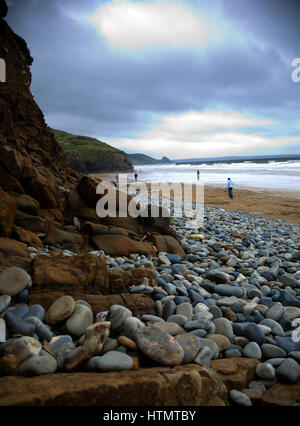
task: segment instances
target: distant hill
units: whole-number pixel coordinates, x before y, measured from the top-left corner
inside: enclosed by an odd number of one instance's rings
[[[76,170],[83,173],[95,173],[125,171],[133,171],[132,162],[124,152],[112,147],[109,145],[94,138],[83,136],[74,135],[60,130],[52,129],[53,132],[57,141],[62,147],[67,155],[68,161],[71,167]]]
[[[162,164],[169,163],[173,163],[173,161],[172,161],[166,157],[162,157],[162,159],[158,160],[146,155],[142,154],[127,154],[130,159],[131,159],[133,164],[135,165]]]
[[[300,154],[298,155],[274,155],[252,156],[232,156],[220,157],[198,158],[191,158],[175,160],[173,161],[177,164],[191,164],[189,163],[198,164],[221,163],[228,163],[243,162],[248,161],[246,162],[261,163],[266,163],[270,161],[280,162],[283,161],[296,160],[300,160]]]

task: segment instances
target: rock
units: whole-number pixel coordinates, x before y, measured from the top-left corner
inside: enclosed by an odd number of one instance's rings
[[[93,315],[90,309],[86,306],[80,304],[76,304],[75,309],[72,315],[67,319],[66,324],[65,323],[67,333],[78,337],[82,335],[88,326],[90,326],[93,322]]]
[[[228,319],[224,318],[218,318],[213,321],[214,325],[215,323],[216,331],[215,329],[216,334],[220,334],[226,337],[231,341],[234,337],[233,331],[232,328],[232,324]]]
[[[108,337],[107,337],[99,354],[102,355],[110,351],[113,351],[117,349],[119,345],[118,341],[119,340]]]
[[[104,355],[98,360],[97,365],[98,370],[103,371],[114,371],[131,370],[133,366],[133,362],[131,357],[126,354],[116,351],[112,351],[108,352]]]
[[[32,322],[35,327],[35,332],[41,340],[45,340],[49,342],[52,339],[53,335],[53,334],[49,327],[42,323],[39,318],[32,316],[34,317],[27,317],[26,321]]]
[[[21,194],[16,197],[17,204],[17,209],[23,211],[23,212],[35,215],[37,214],[40,208],[40,203],[39,205],[38,201],[26,194]]]
[[[287,358],[276,370],[276,375],[279,381],[285,383],[293,384],[297,383],[300,379],[300,367],[298,363],[293,359],[291,358]]]
[[[57,366],[58,370],[62,370],[65,362],[65,359],[68,353],[75,349],[75,344],[74,344],[71,336],[67,335],[61,335],[53,337],[49,344],[50,346],[52,356],[53,355],[57,362]]]
[[[24,376],[38,376],[44,374],[50,374],[55,372],[57,367],[57,363],[55,359],[50,355],[46,351],[42,355],[36,356],[32,356],[26,360],[22,362],[18,369],[19,375]]]
[[[35,233],[14,225],[12,229],[12,237],[17,239],[22,242],[32,247],[44,247],[44,245],[42,241]]]
[[[244,393],[233,389],[233,390],[230,391],[230,396],[232,400],[232,401],[241,406],[251,406],[252,404],[250,399],[249,396]]]
[[[31,337],[26,336],[24,337],[19,337],[14,339],[10,339],[6,342],[4,350],[4,355],[10,354],[15,355],[20,362],[24,361],[32,356],[37,356],[40,352],[42,347],[39,341]]]
[[[8,330],[11,335],[20,334],[24,336],[32,336],[35,331],[35,325],[31,322],[27,320],[25,320],[19,317],[12,312],[6,312],[5,316],[5,320],[6,324]]]
[[[6,237],[10,237],[17,210],[17,204],[15,200],[12,196],[7,193],[0,187],[0,235]]]
[[[80,255],[65,257],[56,257],[36,256],[33,263],[33,280],[35,285],[36,291],[43,291],[47,288],[51,288],[51,290],[58,289],[62,291],[66,294],[69,293],[74,294],[74,287],[78,293],[108,294],[109,290],[109,278],[107,270],[106,261],[101,256],[97,256],[93,254],[88,253]]]
[[[210,367],[212,355],[210,349],[207,347],[202,347],[196,357],[195,357],[193,362],[200,365]]]
[[[33,405],[51,406],[49,405],[82,406],[87,405],[96,407],[120,405],[120,401],[126,401],[127,405],[142,406],[183,406],[185,401],[189,401],[189,406],[203,406],[210,405],[210,401],[220,401],[224,404],[228,405],[226,388],[214,371],[194,364],[190,365],[180,366],[174,368],[164,367],[150,368],[111,373],[59,373],[30,378],[16,377],[0,377],[0,404],[4,406]]]
[[[230,280],[230,276],[227,274],[218,270],[219,269],[213,269],[215,270],[211,270],[206,273],[205,278],[209,279],[210,281],[222,284],[225,284],[229,282]]]
[[[251,340],[243,349],[243,355],[246,357],[252,358],[260,360],[262,357],[262,352],[259,346],[256,342],[252,341]]]
[[[195,358],[199,351],[201,346],[199,337],[191,335],[192,334],[181,334],[176,336],[176,341],[180,344],[183,349],[184,353],[183,364],[186,364],[192,362]]]
[[[75,309],[75,303],[74,299],[70,296],[66,295],[59,298],[50,306],[46,313],[45,319],[48,325],[53,325],[57,324],[65,320],[70,317],[73,313]]]
[[[220,295],[230,297],[235,297],[239,298],[243,296],[244,295],[244,291],[242,288],[228,285],[224,285],[220,284],[221,285],[217,285],[214,289],[214,292]]]
[[[67,249],[71,250],[75,252],[79,252],[83,245],[83,239],[82,235],[78,232],[69,232],[59,229],[55,225],[50,225],[49,229],[45,236],[44,243],[50,245],[54,245],[59,248],[63,249]]]
[[[263,395],[263,392],[259,389],[245,389],[244,388],[243,393],[247,395],[251,401],[256,402],[260,401]]]
[[[281,358],[283,357],[284,359],[286,356],[286,352],[281,348],[275,345],[271,344],[264,343],[261,347],[264,359]]]
[[[269,389],[263,394],[262,401],[262,406],[300,406],[300,381],[296,384],[284,384],[280,383],[276,384]]]
[[[0,275],[0,294],[14,296],[19,293],[27,287],[31,285],[31,278],[29,274],[21,268],[15,267],[11,267],[3,271]]]
[[[29,306],[29,307],[28,311],[24,317],[24,319],[26,319],[33,316],[39,318],[43,323],[45,316],[45,309],[40,305],[37,304]]]
[[[281,348],[286,352],[288,353],[294,351],[299,351],[300,349],[300,342],[293,341],[293,340],[291,337],[287,336],[288,337],[275,336],[274,338],[280,348]]]
[[[120,345],[125,347],[126,348],[132,351],[137,351],[137,347],[136,343],[132,340],[128,338],[125,336],[119,336],[117,340]]]
[[[109,318],[111,323],[111,329],[114,330],[118,330],[122,327],[124,322],[128,317],[132,317],[132,312],[127,308],[123,306],[119,305],[112,305],[110,309],[110,314]]]
[[[144,328],[140,328],[136,331],[135,335],[135,339],[140,350],[153,360],[163,365],[177,365],[182,363],[184,356],[184,352],[180,344],[173,337],[163,330],[159,329],[155,326],[150,325]]]
[[[264,343],[265,339],[265,335],[261,328],[258,325],[250,323],[245,328],[244,332],[244,336],[248,338],[250,341],[255,342],[259,345],[261,345]]]
[[[101,235],[97,235],[92,237],[92,241],[98,250],[103,250],[107,254],[114,256],[124,256],[128,257],[132,253],[137,253],[141,255],[147,255],[155,256],[155,252],[153,248],[150,243],[146,242],[142,242],[133,240],[126,236],[121,235],[109,234],[105,234]]]
[[[225,350],[229,348],[230,344],[230,340],[226,337],[220,334],[209,334],[206,336],[206,340],[210,340],[217,344],[218,348],[220,352]]]
[[[284,337],[285,335],[284,331],[279,323],[271,319],[265,319],[259,324],[261,325],[265,325],[270,327],[273,335],[278,336]]]
[[[276,303],[267,311],[266,316],[267,319],[271,319],[275,321],[278,321],[282,316],[285,310],[284,305],[283,307],[281,303]]]
[[[129,317],[125,319],[123,325],[123,332],[126,336],[127,337],[133,340],[135,340],[135,335],[136,331],[140,328],[144,328],[145,326],[143,322],[142,322],[137,318],[133,317]]]
[[[154,325],[170,334],[171,336],[175,336],[186,333],[186,331],[181,327],[177,324],[172,322],[154,322],[153,325]]]
[[[179,315],[183,315],[189,320],[187,321],[191,321],[193,316],[193,308],[191,304],[186,302],[179,304],[178,306],[177,304],[176,310],[176,314]]]
[[[181,261],[185,258],[186,254],[182,247],[174,237],[170,235],[162,235],[152,234],[152,241],[156,247],[158,252],[165,252],[169,254],[176,255],[180,256]]]
[[[182,315],[179,315],[175,314],[177,315],[173,315],[169,317],[168,316],[167,322],[173,322],[177,324],[182,327],[184,327],[185,323],[188,321],[186,316]]]
[[[241,390],[248,387],[249,383],[254,380],[255,367],[261,362],[257,360],[249,358],[229,358],[227,359],[219,359],[211,361],[211,368],[216,371],[219,376],[226,386],[229,392],[232,389]]]
[[[262,379],[269,380],[271,380],[275,378],[276,376],[274,367],[270,364],[266,362],[257,365],[255,371],[256,376]]]
[[[284,311],[283,318],[285,318],[291,320],[298,318],[300,318],[300,308],[290,306],[285,308],[285,313]]]
[[[217,301],[217,306],[225,307],[229,308],[234,312],[242,312],[243,310],[243,308],[246,302],[244,300],[240,299],[235,296],[230,296],[228,297],[223,297],[218,300]]]

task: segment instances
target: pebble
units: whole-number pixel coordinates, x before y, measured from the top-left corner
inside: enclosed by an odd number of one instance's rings
[[[67,320],[65,324],[66,330],[68,334],[79,337],[83,334],[86,328],[93,323],[93,314],[90,309],[86,306],[81,304],[76,304],[75,307],[74,311],[70,317]]]
[[[270,380],[274,379],[276,376],[275,372],[275,368],[270,364],[265,362],[265,363],[258,364],[255,369],[255,373],[257,377],[262,378],[260,379]]]
[[[245,357],[253,358],[256,359],[260,360],[262,357],[262,351],[257,342],[251,341],[243,348],[242,352]]]
[[[73,298],[71,296],[65,295],[55,300],[48,309],[45,316],[45,321],[50,325],[54,325],[65,320],[70,317],[73,313],[75,309],[75,302]]]
[[[230,392],[230,397],[232,400],[232,401],[241,406],[252,406],[252,403],[249,397],[245,393],[232,389]]]
[[[116,371],[131,370],[133,366],[133,362],[132,358],[128,355],[124,353],[117,351],[111,351],[106,353],[98,359],[96,366],[97,365],[97,370],[109,372],[110,371]]]
[[[248,338],[249,340],[250,341],[255,342],[259,345],[261,345],[264,343],[265,339],[265,335],[263,331],[258,325],[250,323],[250,324],[247,325],[244,330],[244,336]]]
[[[271,344],[264,343],[261,347],[263,356],[265,360],[266,359],[279,358],[286,357],[286,352],[281,348],[275,345]]]
[[[140,350],[144,353],[150,358],[160,364],[172,366],[173,365],[178,365],[182,363],[184,356],[184,352],[181,346],[175,339],[175,338],[165,331],[157,328],[156,326],[150,325],[146,327],[138,329],[135,334],[135,339]]]
[[[216,328],[215,332],[218,334],[224,335],[225,336],[231,341],[234,337],[231,320],[230,322],[227,318],[218,318],[213,321],[213,324],[214,322]]]
[[[32,283],[31,277],[27,272],[22,269],[18,267],[11,267],[0,273],[0,294],[3,295],[15,296],[27,287],[29,287]]]
[[[0,296],[0,314],[4,312],[8,307],[11,301],[11,296],[7,295],[4,295]]]
[[[180,344],[183,349],[184,353],[184,355],[182,363],[184,364],[191,363],[194,359],[198,353],[200,349],[200,341],[199,337],[195,336],[192,335],[187,333],[188,334],[183,334],[176,336],[176,341]]]
[[[57,368],[57,363],[54,357],[44,351],[40,351],[43,353],[37,356],[32,356],[26,360],[21,363],[18,369],[18,374],[22,376],[38,376],[44,374],[50,374],[55,372]]]
[[[132,312],[127,308],[123,306],[119,305],[112,305],[110,308],[110,314],[109,319],[111,323],[111,329],[115,331],[121,329],[125,320],[125,319],[132,316]]]
[[[297,382],[300,378],[300,365],[292,358],[286,358],[288,359],[284,360],[276,370],[276,375],[279,380],[280,381],[284,383],[293,384]]]

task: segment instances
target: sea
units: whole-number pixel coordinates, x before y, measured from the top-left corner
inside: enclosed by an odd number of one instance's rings
[[[138,180],[148,182],[169,182],[192,183],[197,183],[197,169],[200,173],[200,181],[206,185],[225,185],[229,176],[233,182],[235,187],[244,188],[271,189],[283,191],[300,191],[300,160],[290,160],[281,162],[271,161],[267,163],[258,163],[245,161],[238,163],[217,163],[196,165],[194,164],[181,164],[137,165],[134,167],[138,174]]]

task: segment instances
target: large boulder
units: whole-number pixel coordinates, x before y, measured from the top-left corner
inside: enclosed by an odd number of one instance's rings
[[[133,240],[127,237],[122,235],[109,234],[103,235],[97,235],[92,237],[92,241],[99,250],[103,250],[107,254],[114,256],[128,256],[133,253],[155,256],[155,251],[151,244],[147,242],[142,242]]]
[[[37,289],[41,291],[46,288],[62,290],[67,294],[77,292],[99,294],[107,294],[109,291],[109,278],[105,259],[90,253],[81,255],[66,257],[48,257],[40,255],[35,257],[33,264],[33,281]]]
[[[17,241],[8,238],[0,237],[0,272],[10,267],[14,266],[22,268],[28,272],[30,268],[31,263],[31,259],[29,257],[29,252],[27,247],[24,243]]]
[[[166,252],[170,254],[176,254],[180,256],[181,260],[185,259],[186,254],[182,247],[181,246],[175,238],[169,235],[164,235],[152,234],[152,240],[157,249],[158,252]]]
[[[262,398],[262,406],[300,406],[300,380],[295,384],[288,384],[278,383],[273,386],[267,390],[264,394]]]
[[[83,245],[83,239],[82,235],[78,232],[69,232],[59,229],[55,225],[51,225],[47,234],[44,241],[46,244],[65,249],[71,250],[75,252],[79,252]]]
[[[12,237],[32,247],[44,247],[44,245],[40,238],[34,233],[14,225],[12,231]]]
[[[52,406],[60,405],[67,406],[104,406],[108,407],[124,405],[133,406],[182,406],[186,405],[193,406],[202,406],[211,405],[211,401],[218,401],[220,405],[228,405],[227,394],[225,386],[215,373],[209,368],[189,364],[184,366],[178,366],[174,368],[166,367],[161,367],[109,373],[58,373],[29,378],[8,376],[0,378],[0,405],[9,406],[27,405]]]

